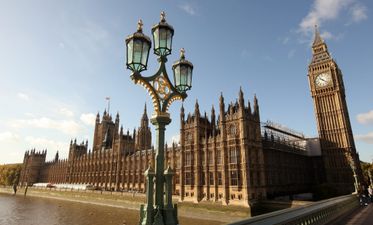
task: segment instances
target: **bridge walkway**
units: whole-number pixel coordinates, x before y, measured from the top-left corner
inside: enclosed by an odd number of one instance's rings
[[[332,225],[373,225],[373,203],[371,203],[367,206],[361,206],[348,215],[329,224]]]

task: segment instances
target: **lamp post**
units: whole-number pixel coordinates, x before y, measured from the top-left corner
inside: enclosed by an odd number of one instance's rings
[[[359,186],[360,186],[357,176],[356,172],[356,168],[355,161],[351,154],[351,152],[345,152],[346,159],[347,159],[349,164],[351,168],[353,173],[354,181],[355,193],[358,193],[359,191]]]
[[[174,85],[169,78],[166,69],[167,56],[171,54],[172,48],[172,39],[174,32],[173,27],[168,24],[165,19],[165,13],[162,11],[160,22],[152,27],[152,31],[154,46],[154,54],[158,55],[159,69],[154,75],[147,77],[142,76],[141,72],[146,70],[151,44],[151,39],[142,32],[142,20],[138,22],[137,32],[127,37],[125,41],[126,42],[127,58],[126,65],[132,72],[130,76],[134,83],[142,85],[148,92],[151,97],[154,109],[151,122],[156,127],[156,163],[154,172],[151,164],[145,173],[147,184],[146,188],[147,190],[146,196],[147,202],[146,206],[141,205],[140,212],[140,225],[174,225],[178,224],[177,213],[177,205],[172,205],[172,177],[174,173],[170,166],[165,170],[164,161],[164,150],[165,128],[171,121],[170,115],[167,110],[174,100],[184,100],[187,96],[186,91],[191,90],[193,64],[185,59],[185,53],[184,49],[180,49],[180,59],[173,64],[172,68],[174,76]],[[163,191],[166,185],[166,192]],[[153,192],[155,184],[155,193]],[[166,197],[166,203],[163,202]]]

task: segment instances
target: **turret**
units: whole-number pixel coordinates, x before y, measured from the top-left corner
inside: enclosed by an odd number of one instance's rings
[[[247,106],[248,110],[248,114],[251,115],[251,111],[252,113],[251,108],[251,104],[249,99],[248,102],[248,108]]]
[[[244,95],[241,87],[240,86],[239,94],[239,98],[238,102],[241,110],[243,110],[245,106],[244,105]]]
[[[141,127],[147,128],[149,125],[149,120],[147,114],[147,108],[145,103],[144,107],[144,111],[141,119]]]
[[[254,115],[259,117],[259,106],[258,101],[256,95],[254,95],[254,107],[253,105],[254,109]]]
[[[115,121],[116,122],[114,123],[119,125],[119,120],[120,122],[119,116],[119,112],[117,112]]]
[[[214,106],[212,104],[211,113],[211,122],[214,126],[215,125],[215,121],[216,119]]]
[[[185,114],[183,104],[182,105],[180,111],[180,115],[181,125],[185,120]]]
[[[58,162],[59,158],[59,152],[57,150],[55,157],[54,162]]]
[[[151,146],[151,133],[149,125],[149,120],[147,114],[147,108],[145,103],[144,105],[144,109],[142,117],[140,122],[140,126],[138,130],[137,129],[137,133],[135,136],[136,130],[134,130],[135,149],[138,150],[142,150],[149,149]]]
[[[197,120],[199,119],[200,115],[199,106],[197,98],[196,100],[194,113]]]
[[[212,104],[211,113],[211,119],[212,131],[212,135],[215,136],[216,123],[215,119],[216,121],[215,114],[215,110],[213,105]]]
[[[220,122],[224,121],[225,120],[224,116],[225,118],[224,114],[225,116],[225,107],[223,94],[221,93],[219,100],[220,117]]]
[[[117,112],[115,120],[114,129],[113,135],[113,139],[117,139],[118,138],[119,126],[120,120],[119,116],[119,112]]]
[[[100,118],[99,111],[96,116],[96,122],[95,120],[96,125],[100,122]]]

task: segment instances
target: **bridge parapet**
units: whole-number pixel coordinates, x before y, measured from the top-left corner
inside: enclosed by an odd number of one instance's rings
[[[352,195],[347,195],[329,199],[309,204],[305,206],[295,208],[287,209],[282,210],[258,216],[248,219],[228,224],[231,225],[281,225],[285,224],[290,225],[322,225],[326,224],[339,217],[351,211],[359,206],[359,202],[358,198],[356,194],[350,194]]]

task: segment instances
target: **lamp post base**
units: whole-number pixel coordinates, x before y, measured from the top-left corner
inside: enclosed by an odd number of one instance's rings
[[[171,207],[167,207],[163,209],[157,209],[145,208],[144,205],[141,205],[140,212],[140,220],[139,225],[178,225],[177,212],[177,204],[174,204],[174,206],[170,208]]]

